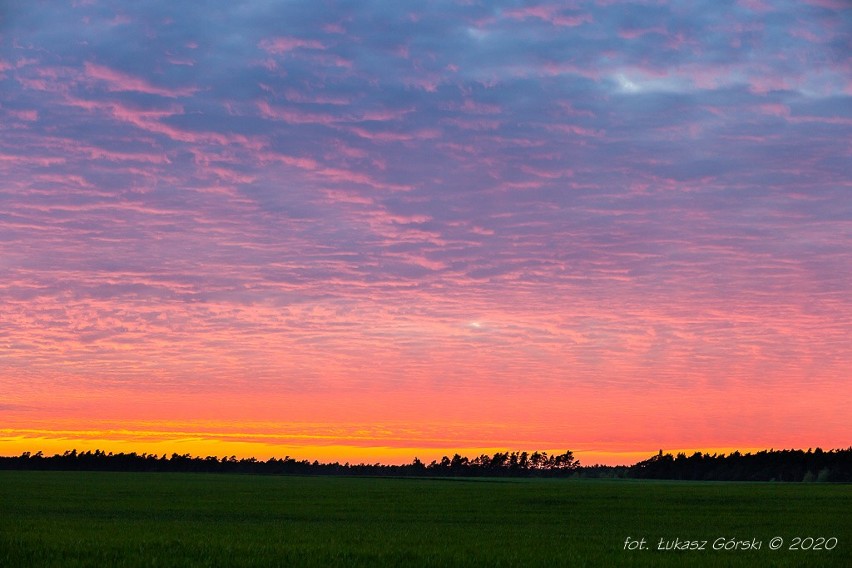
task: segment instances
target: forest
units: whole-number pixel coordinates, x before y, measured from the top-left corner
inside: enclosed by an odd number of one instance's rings
[[[0,457],[0,470],[43,470],[229,473],[283,475],[331,475],[421,477],[552,477],[654,479],[707,481],[848,482],[852,481],[852,447],[825,451],[819,448],[805,450],[765,450],[754,453],[713,454],[697,452],[691,455],[660,452],[648,459],[629,466],[581,465],[570,450],[561,454],[533,451],[497,452],[491,456],[484,454],[471,459],[457,454],[427,464],[416,458],[410,463],[401,465],[333,463],[295,459],[290,457],[267,459],[206,456],[197,458],[188,454],[109,453],[100,450],[80,452],[73,450],[51,456],[24,451],[20,456]]]

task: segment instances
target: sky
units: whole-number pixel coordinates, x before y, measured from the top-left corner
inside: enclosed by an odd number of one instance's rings
[[[480,2],[476,1],[33,2],[12,0],[0,8],[0,455],[72,449],[397,463],[506,450],[572,450],[582,463],[632,463],[658,452],[848,447],[852,441],[852,340],[852,3],[842,0]]]

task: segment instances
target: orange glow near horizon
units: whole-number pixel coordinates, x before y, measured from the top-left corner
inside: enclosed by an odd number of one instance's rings
[[[444,456],[452,457],[456,453],[471,458],[484,454],[492,455],[496,452],[513,451],[540,451],[555,455],[565,452],[567,448],[447,447],[393,447],[337,445],[299,445],[269,444],[255,442],[210,440],[202,438],[175,438],[164,437],[155,441],[131,441],[118,437],[112,432],[94,432],[82,433],[46,431],[41,433],[29,431],[17,437],[14,431],[0,431],[0,456],[18,456],[25,452],[35,453],[39,451],[48,456],[74,450],[81,452],[98,450],[115,453],[131,452],[170,456],[174,453],[181,455],[247,458],[254,457],[260,460],[290,457],[297,460],[319,461],[323,463],[339,462],[395,465],[411,463],[416,457],[428,465],[432,460],[439,461]],[[590,449],[572,452],[582,465],[631,465],[656,454],[658,450],[632,451],[607,451]],[[696,451],[711,453],[728,454],[736,450],[743,453],[758,451],[766,448],[665,448],[664,453],[685,453],[689,456]],[[127,432],[128,437],[135,437],[135,433]]]
[[[409,463],[415,456],[426,462],[456,453],[471,457],[497,451],[573,451],[582,464],[630,464],[663,451],[730,453],[774,448],[845,447],[842,434],[846,418],[842,402],[807,389],[787,394],[796,402],[782,415],[773,416],[759,407],[765,395],[739,389],[735,397],[723,390],[685,393],[662,389],[619,395],[613,392],[590,405],[575,404],[606,393],[598,387],[542,388],[509,393],[483,393],[450,389],[413,393],[375,390],[358,395],[350,391],[278,394],[267,393],[173,393],[109,390],[82,396],[78,390],[55,398],[63,404],[45,405],[36,410],[7,411],[0,432],[0,455],[18,455],[24,451],[41,451],[50,455],[72,449],[163,454],[183,454],[266,458],[290,456],[299,459],[361,463]],[[813,421],[809,410],[815,406],[824,409],[820,422]],[[778,434],[795,426],[795,434]]]

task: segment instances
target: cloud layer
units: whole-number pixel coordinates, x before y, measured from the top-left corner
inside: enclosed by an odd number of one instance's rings
[[[0,412],[27,424],[39,411],[82,422],[92,409],[55,399],[50,392],[88,392],[94,397],[189,396],[199,410],[221,396],[246,396],[253,401],[233,423],[246,423],[271,396],[315,401],[313,420],[330,428],[399,423],[393,404],[412,404],[405,428],[406,448],[456,437],[470,447],[500,443],[486,432],[495,424],[526,427],[525,441],[576,447],[647,427],[646,412],[670,413],[684,423],[723,421],[720,429],[672,445],[794,444],[810,413],[825,417],[823,446],[847,444],[850,432],[839,401],[848,400],[852,325],[852,112],[852,10],[846,2],[592,2],[528,3],[457,1],[415,6],[391,2],[69,3],[46,10],[18,2],[0,12],[0,118],[0,392]],[[592,427],[567,420],[552,438],[554,414],[500,413],[518,397],[530,404],[581,405]],[[454,400],[473,406],[463,434],[439,431]],[[692,394],[703,406],[655,407],[652,392],[670,400]],[[650,435],[624,438],[624,450],[658,442]],[[173,419],[152,409],[146,419]],[[357,404],[373,409],[361,418]]]

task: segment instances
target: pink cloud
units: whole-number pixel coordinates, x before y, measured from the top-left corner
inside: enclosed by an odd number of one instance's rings
[[[35,156],[25,156],[0,153],[0,162],[4,162],[12,164],[31,164],[45,167],[58,165],[66,163],[67,159],[63,157]]]
[[[441,119],[441,124],[448,124],[464,130],[476,131],[491,130],[498,130],[503,123],[497,120],[491,120],[480,118],[465,119],[463,118],[449,118],[445,119]]]
[[[129,123],[145,131],[160,134],[176,141],[201,144],[206,143],[211,143],[224,146],[236,145],[251,149],[259,150],[264,147],[265,143],[259,139],[254,138],[241,134],[186,130],[163,123],[160,119],[184,113],[183,107],[179,105],[173,105],[165,109],[141,109],[113,101],[103,102],[70,97],[64,101],[68,105],[83,108],[90,111],[107,113],[120,121]]]
[[[330,126],[340,123],[361,122],[381,122],[397,120],[412,112],[411,109],[385,109],[365,112],[355,115],[335,115],[323,113],[312,113],[298,107],[294,108],[288,108],[270,105],[266,100],[260,100],[256,104],[262,116],[294,124],[319,124]]]
[[[466,113],[479,114],[499,114],[503,111],[499,105],[479,102],[467,98],[461,103],[452,102],[442,105],[443,109]]]
[[[535,168],[528,165],[521,165],[521,171],[531,174],[537,177],[549,179],[560,179],[566,177],[572,177],[575,173],[569,169],[558,169],[550,170],[539,168]]]
[[[253,182],[257,179],[256,176],[244,174],[227,167],[217,166],[207,166],[203,171],[211,173],[228,183],[241,184],[248,184]]]
[[[667,30],[662,26],[654,26],[656,27],[644,28],[620,28],[618,32],[619,36],[625,39],[634,39],[653,33],[664,35],[667,35]]]
[[[310,60],[325,68],[330,67],[335,67],[345,69],[354,69],[354,63],[352,60],[333,54],[324,54],[316,54],[308,56]]]
[[[299,103],[338,105],[349,105],[352,101],[351,97],[317,94],[305,95],[292,88],[287,88],[284,93],[285,98],[290,102]]]
[[[743,6],[752,11],[757,12],[763,13],[773,11],[774,7],[770,4],[763,0],[738,0],[738,3]]]
[[[374,199],[367,196],[354,193],[350,191],[326,189],[322,191],[330,202],[339,203],[346,203],[364,205],[374,205]]]
[[[591,128],[587,128],[576,125],[566,124],[549,124],[544,126],[548,130],[552,131],[568,133],[580,136],[596,138],[600,138],[604,136],[605,132],[602,130],[596,130]]]
[[[325,45],[317,40],[308,40],[290,37],[276,37],[261,40],[258,45],[262,49],[268,53],[273,54],[280,54],[287,53],[296,49],[303,48],[319,50],[325,49]]]
[[[345,28],[341,24],[337,23],[330,23],[324,25],[322,29],[327,33],[340,34],[345,34]]]
[[[309,158],[291,156],[267,151],[259,154],[258,157],[262,162],[278,162],[304,170],[316,170],[319,166],[316,160]]]
[[[762,75],[749,78],[749,90],[754,93],[762,95],[766,94],[771,91],[782,90],[786,90],[791,89],[792,85],[789,77],[773,75]]]
[[[334,124],[340,120],[338,117],[328,114],[312,113],[302,110],[288,109],[280,107],[272,107],[266,100],[261,100],[256,103],[261,115],[265,117],[283,121],[292,124],[321,124],[329,126]]]
[[[400,259],[409,264],[421,267],[431,271],[441,271],[447,268],[447,264],[443,262],[429,259],[423,256],[407,253],[394,253],[392,256]]]
[[[402,108],[400,109],[383,109],[368,111],[366,111],[352,118],[352,120],[361,121],[391,121],[400,119],[413,112],[414,108]]]
[[[170,88],[160,87],[150,84],[147,80],[118,71],[105,66],[95,64],[87,61],[84,66],[87,77],[106,82],[110,91],[133,91],[173,98],[188,96],[198,91],[196,87]]]
[[[329,167],[317,169],[316,172],[326,178],[335,182],[359,184],[381,189],[396,191],[408,191],[412,189],[411,186],[399,184],[384,183],[377,180],[365,173],[349,169]]]
[[[416,140],[427,140],[441,138],[441,131],[436,129],[428,128],[413,131],[399,132],[375,131],[360,127],[346,127],[346,129],[359,137],[373,141],[382,142],[402,142]]]
[[[9,110],[8,113],[13,116],[19,120],[30,122],[38,120],[38,110]]]
[[[120,120],[138,125],[162,118],[179,114],[183,114],[183,106],[174,104],[167,108],[159,109],[146,109],[136,108],[125,104],[112,101],[98,101],[69,97],[64,100],[66,105],[82,108],[89,111],[98,111],[108,113]]]
[[[548,62],[542,65],[542,70],[546,75],[555,76],[567,74],[571,74],[581,76],[596,81],[600,79],[601,75],[601,70],[593,67],[581,66],[568,62],[563,62]]]
[[[167,60],[174,65],[193,66],[196,64],[195,60],[188,58],[181,58],[170,55],[167,56]]]
[[[827,26],[821,26],[815,30],[809,29],[801,25],[790,30],[789,32],[791,36],[799,38],[812,43],[827,43],[833,41],[837,34]]]
[[[579,110],[575,108],[573,104],[569,101],[559,101],[556,103],[562,111],[564,113],[570,116],[574,116],[594,118],[595,114],[588,110]]]
[[[370,153],[363,149],[347,145],[340,142],[334,143],[334,149],[336,154],[350,158],[359,159],[370,157]]]
[[[387,183],[378,180],[367,173],[342,167],[331,167],[321,164],[312,158],[292,156],[270,151],[264,151],[256,154],[261,163],[276,162],[308,172],[314,177],[343,186],[350,184],[363,185],[379,189],[394,191],[408,191],[412,188],[406,185]]]
[[[852,118],[837,116],[796,116],[789,119],[791,123],[816,123],[840,125],[852,126]]]
[[[81,147],[80,150],[85,152],[93,159],[101,159],[116,162],[126,162],[126,161],[156,164],[167,164],[171,162],[164,153],[123,152],[93,147]]]
[[[553,25],[563,27],[575,27],[593,21],[591,14],[587,13],[575,15],[568,15],[557,13],[561,10],[561,6],[547,5],[539,5],[507,10],[502,14],[506,17],[515,20],[522,20],[530,18],[536,18],[550,23]]]
[[[845,0],[803,0],[808,4],[834,10],[847,10],[852,9],[852,4],[851,4]]]
[[[759,110],[764,114],[781,117],[790,117],[791,109],[786,105],[781,104],[777,103],[767,103],[759,106]]]

